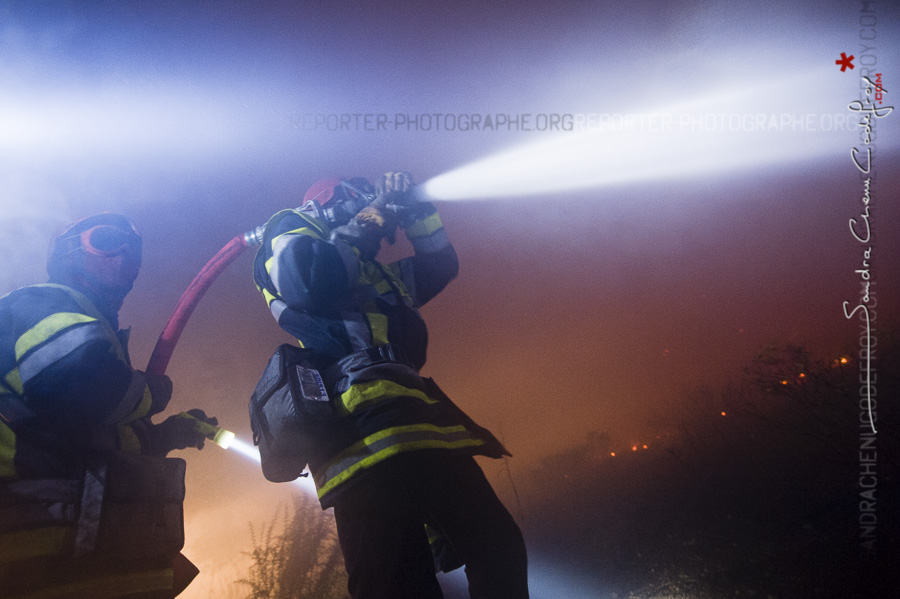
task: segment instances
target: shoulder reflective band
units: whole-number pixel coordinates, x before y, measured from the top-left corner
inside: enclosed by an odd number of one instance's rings
[[[87,323],[82,326],[74,327],[66,331],[49,341],[40,345],[33,343],[34,339],[30,339],[16,345],[17,359],[29,350],[33,350],[20,361],[18,367],[19,377],[23,384],[63,357],[67,355],[86,343],[95,340],[107,340],[113,347],[119,344],[109,338],[103,326],[94,319],[83,315],[76,315],[83,317],[82,323]],[[74,320],[70,320],[68,326],[77,324]]]
[[[28,330],[17,339],[15,345],[15,353],[17,361],[29,351],[35,347],[45,342],[54,335],[65,329],[81,323],[94,322],[96,318],[84,314],[72,312],[58,312],[46,317]]]

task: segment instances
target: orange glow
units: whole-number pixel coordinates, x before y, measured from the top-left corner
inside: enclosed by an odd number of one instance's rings
[[[644,444],[643,447],[643,449],[647,449],[648,447],[648,445]]]
[[[848,362],[847,358],[843,357],[840,359],[840,363],[843,364],[849,363]]]
[[[722,416],[726,416],[726,412],[724,411],[722,411],[721,414]]]
[[[804,378],[806,377],[805,373],[800,373],[799,376],[800,378]]]
[[[782,380],[781,383],[783,385],[787,385],[788,383],[788,381],[786,380]]]
[[[632,451],[637,451],[637,446],[633,446],[632,449]]]
[[[611,452],[610,455],[613,457],[615,457],[616,453],[615,452]]]

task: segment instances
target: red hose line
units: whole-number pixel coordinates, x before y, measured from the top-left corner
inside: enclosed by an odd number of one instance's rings
[[[240,234],[227,243],[199,272],[181,296],[158,340],[149,360],[146,372],[155,375],[164,375],[179,338],[195,308],[207,290],[227,266],[232,262],[249,246],[244,234]]]

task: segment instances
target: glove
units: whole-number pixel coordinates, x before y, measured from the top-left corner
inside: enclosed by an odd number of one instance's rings
[[[384,211],[390,210],[397,218],[397,222],[400,227],[405,229],[412,225],[416,220],[420,220],[437,211],[432,204],[422,201],[416,191],[416,186],[411,175],[407,172],[386,172],[376,184],[376,199],[372,205],[382,207]]]
[[[171,399],[173,392],[173,384],[170,378],[165,375],[157,375],[141,372],[145,380],[150,392],[152,402],[149,414],[156,414],[162,412],[167,406]]]
[[[153,453],[157,455],[164,455],[173,450],[191,447],[202,449],[206,438],[205,434],[198,429],[197,423],[194,419],[216,426],[218,422],[216,417],[208,417],[202,410],[192,409],[186,413],[194,418],[188,418],[178,415],[171,416],[154,428],[153,435]]]
[[[415,184],[412,175],[404,171],[392,171],[384,174],[376,183],[376,200],[372,203],[378,207],[391,205],[399,207],[408,206],[415,204],[417,200],[413,191]]]
[[[348,224],[335,228],[331,235],[331,239],[340,239],[359,249],[362,260],[373,260],[381,247],[381,240],[386,237],[390,243],[394,242],[396,229],[398,225],[397,215],[383,205],[379,206],[373,202],[354,216]]]

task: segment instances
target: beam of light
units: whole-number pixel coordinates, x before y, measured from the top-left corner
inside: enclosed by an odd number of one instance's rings
[[[845,88],[836,88],[834,73],[813,71],[807,76],[788,80],[764,81],[749,85],[744,82],[702,96],[643,111],[598,115],[593,123],[585,119],[579,132],[572,114],[571,130],[553,133],[551,138],[511,149],[435,177],[424,184],[424,192],[434,200],[460,200],[511,197],[617,185],[654,180],[719,175],[745,168],[792,163],[828,155],[845,155],[854,141],[859,122],[845,107],[854,99]]]
[[[259,451],[257,447],[236,437],[231,442],[229,449],[244,457],[258,464],[262,463]],[[291,483],[309,495],[316,496],[316,490],[314,484],[307,475],[306,477],[300,477]]]
[[[105,157],[122,153],[133,156],[180,154],[185,151],[193,153],[228,147],[233,132],[223,125],[229,121],[222,103],[195,93],[172,90],[148,90],[121,88],[90,92],[76,90],[57,95],[20,90],[4,90],[0,95],[0,153],[24,160],[43,160],[66,157],[79,159]]]

